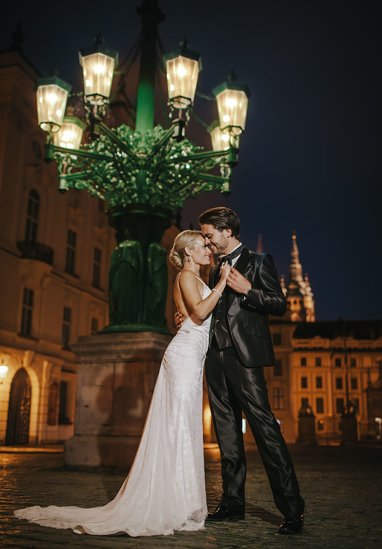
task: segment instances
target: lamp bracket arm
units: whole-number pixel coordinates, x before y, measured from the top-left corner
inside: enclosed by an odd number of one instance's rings
[[[132,161],[138,162],[138,158],[126,141],[121,140],[108,126],[101,122],[100,122],[95,125],[95,132],[103,135],[109,139],[112,143],[116,145],[131,158]]]
[[[178,164],[182,162],[191,161],[206,160],[214,158],[220,159],[222,160],[229,157],[229,149],[225,150],[219,151],[206,151],[198,153],[194,153],[186,156],[177,156],[176,158],[168,159],[166,160],[166,164]]]
[[[91,152],[81,149],[70,149],[50,144],[46,147],[46,153],[49,160],[53,159],[51,155],[61,154],[67,156],[72,156],[94,160],[103,160],[110,161],[110,156],[105,155],[93,152]]]
[[[170,139],[174,133],[175,129],[174,125],[171,126],[171,127],[167,129],[163,136],[155,145],[152,149],[150,153],[147,157],[146,162],[150,161],[157,153],[161,148],[165,146]]]

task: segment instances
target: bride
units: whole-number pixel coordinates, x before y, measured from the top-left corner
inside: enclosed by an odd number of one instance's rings
[[[179,270],[174,287],[174,299],[177,309],[185,318],[181,327],[165,351],[158,376],[140,444],[129,474],[114,499],[104,506],[90,508],[49,506],[44,508],[37,506],[16,510],[14,515],[45,526],[57,528],[71,528],[74,532],[96,535],[109,535],[123,532],[133,536],[168,535],[177,530],[199,530],[203,528],[207,511],[205,487],[203,449],[202,404],[203,368],[209,340],[210,316],[225,287],[230,268],[227,264],[221,267],[220,280],[212,291],[200,278],[200,266],[209,264],[210,251],[199,231],[185,230],[176,237],[170,255],[170,261]]]

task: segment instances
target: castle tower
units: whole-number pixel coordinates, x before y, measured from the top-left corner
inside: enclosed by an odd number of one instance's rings
[[[313,294],[308,276],[309,275],[302,276],[303,271],[299,256],[299,251],[297,243],[297,239],[295,230],[292,235],[292,239],[291,260],[289,272],[289,283],[287,287],[286,298],[287,298],[289,317],[294,322],[298,322],[302,321],[311,322],[315,320],[315,311]]]
[[[305,314],[305,318],[306,322],[315,322],[315,306],[313,293],[312,291],[308,274],[306,273],[304,278],[305,286],[304,304]]]

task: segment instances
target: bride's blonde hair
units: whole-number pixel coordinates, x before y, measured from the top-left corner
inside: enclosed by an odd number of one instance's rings
[[[169,259],[172,265],[176,267],[179,270],[181,270],[186,260],[186,256],[185,249],[187,247],[193,249],[198,238],[202,236],[202,234],[200,231],[192,230],[185,230],[178,234],[175,239],[171,250],[169,254]]]

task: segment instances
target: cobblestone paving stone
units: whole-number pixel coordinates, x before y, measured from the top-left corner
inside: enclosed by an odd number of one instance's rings
[[[241,548],[332,549],[352,548],[357,549],[374,549],[382,546],[382,447],[324,447],[312,448],[292,446],[291,451],[306,503],[306,528],[301,535],[284,537],[276,533],[280,518],[273,503],[267,480],[256,449],[248,452],[247,506],[246,521],[232,523],[208,524],[204,531],[193,533],[180,532],[167,537],[131,538],[124,536],[80,536],[70,531],[47,528],[15,519],[12,514],[14,509],[35,504],[47,505],[51,504],[87,506],[101,505],[112,499],[126,475],[122,473],[68,471],[62,464],[62,454],[16,454],[0,453],[0,547],[56,549],[66,545],[71,548],[150,549],[237,549]],[[220,492],[219,458],[217,449],[208,449],[206,455],[207,488],[209,505],[212,509],[219,500]]]

